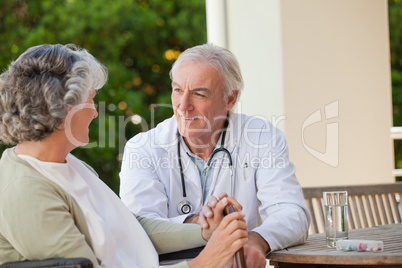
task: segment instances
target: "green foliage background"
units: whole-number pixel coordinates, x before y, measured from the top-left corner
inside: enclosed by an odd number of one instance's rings
[[[90,128],[90,143],[87,147],[74,149],[73,154],[89,163],[99,174],[102,180],[118,193],[120,162],[126,140],[141,131],[149,129],[159,122],[173,114],[170,105],[170,81],[168,73],[172,64],[179,53],[189,47],[206,42],[205,0],[46,0],[0,0],[0,69],[3,70],[24,51],[31,46],[46,43],[73,43],[85,48],[109,68],[109,80],[105,87],[98,92],[96,101],[99,105],[99,118],[93,121]],[[402,0],[388,0],[392,78],[393,113],[395,126],[402,126]],[[402,168],[402,141],[395,141],[395,162],[397,168]],[[128,120],[134,114],[141,115],[143,124],[135,125]],[[160,106],[154,109],[152,104],[167,104],[165,108]],[[0,143],[0,153],[7,147]]]
[[[402,126],[402,0],[389,0],[389,17],[390,39],[391,61],[392,88],[393,110],[393,120],[394,126]],[[402,167],[402,141],[397,139],[394,143],[395,153],[395,167],[401,169]],[[398,180],[402,180],[402,178],[397,178]]]
[[[120,160],[125,142],[137,133],[147,129],[173,114],[171,107],[153,109],[151,104],[170,104],[170,88],[169,69],[179,53],[189,47],[206,42],[206,20],[204,0],[41,0],[0,0],[0,67],[2,71],[25,50],[32,46],[45,43],[75,44],[86,49],[109,68],[109,80],[105,87],[99,90],[95,100],[99,109],[99,117],[93,121],[90,127],[90,143],[87,147],[75,149],[72,153],[92,166],[98,173],[101,179],[117,193],[119,185]],[[136,114],[141,115],[143,124],[137,125],[130,122],[130,117]],[[5,145],[0,144],[0,154],[5,149]]]

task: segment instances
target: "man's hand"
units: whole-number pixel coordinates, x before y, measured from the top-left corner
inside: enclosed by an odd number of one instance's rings
[[[265,254],[262,254],[259,250],[248,244],[247,244],[243,246],[244,250],[247,267],[260,268],[265,268],[266,266],[266,259]]]
[[[246,245],[244,245],[244,249],[247,267],[265,268],[266,266],[266,255],[270,250],[269,244],[257,233],[252,231],[248,233],[248,241]]]
[[[248,232],[248,242],[244,246],[243,245],[246,262],[247,267],[258,268],[265,268],[266,266],[266,261],[265,252],[262,251],[260,243],[262,244],[266,243],[266,245],[268,245],[267,243],[258,233],[254,232]],[[238,268],[236,264],[236,259],[234,258],[233,257],[227,265],[228,268]],[[258,240],[260,239],[264,240],[262,241]]]
[[[266,260],[265,255],[264,255],[257,249],[252,246],[246,244],[243,246],[244,250],[245,258],[247,267],[254,268],[265,268],[266,266]],[[228,268],[238,268],[236,264],[236,256],[234,255],[226,266]]]
[[[252,247],[253,247],[261,252],[264,256],[270,251],[270,247],[269,245],[261,235],[256,232],[250,231],[249,233],[247,246],[248,245]]]
[[[194,214],[190,216],[189,216],[185,219],[184,223],[193,223],[197,224],[198,223],[199,215],[200,214]]]

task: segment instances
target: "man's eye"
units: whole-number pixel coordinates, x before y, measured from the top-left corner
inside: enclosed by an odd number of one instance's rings
[[[202,94],[198,93],[195,93],[196,96],[205,98],[206,96]]]

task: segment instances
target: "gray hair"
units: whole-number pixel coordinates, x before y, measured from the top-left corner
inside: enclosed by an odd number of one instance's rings
[[[180,64],[186,61],[193,61],[204,62],[216,68],[219,73],[223,76],[224,80],[224,97],[225,99],[232,95],[235,90],[239,90],[239,94],[243,90],[244,84],[239,64],[236,58],[233,53],[226,49],[212,44],[204,44],[202,45],[196,46],[188,49],[181,53],[176,61],[172,66],[172,68],[170,71],[170,77],[173,81],[173,76],[176,70]]]
[[[107,69],[88,52],[73,45],[54,45],[46,44],[30,48],[18,57],[18,59],[11,63],[7,70],[0,75],[0,140],[7,144],[17,144],[24,141],[40,141],[51,135],[56,128],[61,126],[67,114],[67,109],[83,103],[86,101],[92,88],[99,89],[107,82]]]

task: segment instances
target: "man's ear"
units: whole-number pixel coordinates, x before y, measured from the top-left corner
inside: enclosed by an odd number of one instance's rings
[[[232,94],[233,95],[230,95],[227,99],[226,109],[229,110],[231,110],[235,105],[237,101],[237,99],[239,95],[239,90],[234,90]]]

